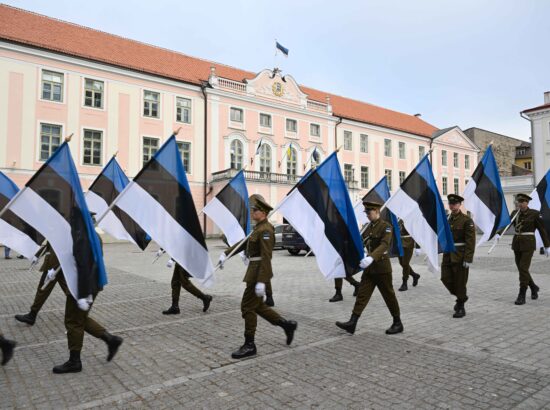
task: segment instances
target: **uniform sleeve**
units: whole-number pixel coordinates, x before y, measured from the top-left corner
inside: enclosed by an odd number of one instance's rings
[[[265,283],[269,281],[272,277],[272,264],[271,266],[272,253],[275,242],[275,237],[273,231],[269,230],[266,230],[261,233],[259,240],[260,242],[260,252],[261,260],[260,267],[257,278],[257,282],[261,282]]]
[[[472,263],[474,255],[476,242],[476,235],[474,222],[470,219],[465,222],[464,226],[465,248],[464,257],[464,261],[468,263]]]
[[[375,248],[372,252],[370,252],[368,256],[372,257],[376,261],[380,260],[384,255],[389,250],[392,238],[392,228],[388,223],[385,228],[384,227],[385,231],[379,246]]]
[[[545,229],[542,218],[542,215],[539,213],[537,217],[535,219],[535,228],[538,230],[544,245],[544,247],[550,247],[550,240],[548,234]]]
[[[234,245],[228,248],[224,251],[225,255],[229,255],[238,245],[238,249],[233,253],[235,254],[239,253],[245,250],[248,242],[248,238],[241,244],[237,243]]]

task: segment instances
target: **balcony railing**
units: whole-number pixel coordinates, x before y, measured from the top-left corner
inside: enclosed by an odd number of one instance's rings
[[[218,83],[221,88],[226,88],[231,90],[245,93],[246,91],[246,84],[223,78],[219,77],[221,78],[218,78]]]

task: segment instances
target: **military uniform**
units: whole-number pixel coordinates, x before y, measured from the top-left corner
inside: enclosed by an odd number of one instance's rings
[[[407,284],[409,275],[413,277],[413,286],[417,286],[420,275],[414,272],[410,264],[414,250],[415,246],[415,242],[414,241],[406,229],[402,220],[399,220],[399,224],[400,234],[403,250],[403,256],[398,256],[399,263],[402,268],[402,285],[399,289],[399,291],[405,291],[409,289]]]
[[[512,241],[512,248],[514,252],[515,262],[519,272],[520,292],[516,304],[524,304],[526,290],[528,286],[531,288],[531,295],[532,299],[538,298],[538,293],[539,289],[532,279],[529,270],[532,258],[536,248],[535,230],[538,230],[545,248],[550,247],[550,240],[544,226],[540,212],[529,208],[524,211],[513,210],[511,218],[517,217],[513,222],[515,229],[515,234]],[[524,194],[518,194],[516,198],[521,199],[530,200],[531,198]]]
[[[203,301],[203,312],[207,311],[210,305],[212,299],[212,295],[206,295],[193,285],[189,278],[193,277],[182,267],[176,263],[171,281],[172,297],[172,306],[167,310],[163,311],[163,314],[180,314],[179,301],[181,288],[185,289],[189,293]]]
[[[335,293],[335,294],[330,300],[329,298],[329,302],[336,302],[341,301],[343,300],[342,291],[343,281],[345,280],[353,286],[354,288],[353,296],[357,296],[357,294],[359,286],[359,282],[355,280],[352,276],[348,276],[350,277],[342,278],[338,278],[334,279]]]
[[[2,333],[0,331],[0,350],[2,351],[2,355],[0,363],[3,366],[8,363],[11,359],[13,355],[14,349],[16,345],[16,342],[11,340],[5,339]]]

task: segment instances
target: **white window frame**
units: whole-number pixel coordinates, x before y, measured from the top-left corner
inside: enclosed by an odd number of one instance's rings
[[[459,160],[459,153],[455,152],[453,152],[453,167],[455,168],[459,168],[460,161]]]
[[[148,161],[144,161],[143,155],[144,153],[143,151],[145,146],[145,142],[144,139],[146,138],[153,139],[158,141],[157,152],[161,148],[162,142],[161,138],[157,136],[147,135],[142,135],[141,138],[140,148],[141,162],[141,167],[142,167],[153,157],[154,153],[152,155],[150,152],[150,156]]]
[[[393,156],[393,151],[392,140],[388,138],[385,138],[384,141],[383,150],[384,148],[384,157],[392,158]],[[387,141],[389,144],[389,156],[387,153],[386,145]]]
[[[260,147],[260,151],[258,155],[258,171],[264,173],[273,173],[273,168],[274,148],[268,143],[262,143],[262,146]],[[262,153],[268,148],[269,150],[269,157],[267,162],[266,160],[266,164],[269,168],[269,170],[262,170]]]
[[[318,123],[310,123],[309,126],[309,133],[310,137],[317,138],[321,138],[321,125]],[[318,134],[316,135],[312,133],[313,127],[317,127],[318,131]]]
[[[349,163],[344,163],[343,166],[343,174],[345,182],[353,182],[354,180],[355,168],[354,170],[353,164]],[[350,172],[351,178],[352,179],[349,179],[346,177],[348,172]]]
[[[65,124],[47,120],[38,120],[37,123],[37,150],[36,154],[37,162],[45,163],[47,160],[41,160],[41,147],[42,129],[41,125],[43,124],[47,125],[58,126],[61,128],[60,133],[60,146],[64,142],[63,131],[65,128]],[[50,153],[50,157],[54,151]]]
[[[291,176],[297,177],[299,174],[300,169],[299,168],[300,163],[299,154],[299,150],[294,144],[291,148],[291,152],[293,149],[296,154],[295,163],[296,172],[297,173],[293,174],[290,173],[289,162],[290,159],[288,155],[284,158],[285,163],[286,175]],[[288,148],[288,144],[284,149],[285,154]]]
[[[343,149],[348,151],[352,151],[353,149],[353,132],[350,130],[343,130]],[[347,143],[346,145],[347,139],[347,135],[349,135],[349,147],[347,147]]]
[[[469,154],[465,154],[464,159],[465,169],[468,170],[470,169],[470,156]]]
[[[245,130],[246,128],[246,111],[244,107],[240,106],[233,105],[229,105],[228,108],[228,128],[232,129],[241,130]],[[232,121],[231,117],[231,113],[233,109],[240,110],[242,113],[242,122],[240,122]]]
[[[38,73],[39,77],[38,84],[39,92],[38,90],[39,100],[41,101],[50,103],[66,105],[67,86],[67,80],[68,74],[66,71],[56,68],[46,67],[41,67]],[[47,71],[60,74],[63,76],[62,93],[62,97],[61,101],[58,101],[46,99],[43,98],[42,90],[43,90],[43,71]]]
[[[398,158],[401,159],[406,159],[406,143],[401,141],[399,141],[398,144]]]
[[[442,194],[443,196],[447,196],[448,194],[448,177],[446,176],[442,176]]]
[[[460,182],[459,178],[455,178],[457,177],[453,178],[453,193],[459,195],[460,189]]]
[[[273,130],[273,115],[269,113],[261,112],[259,112],[258,115],[258,125],[260,129],[269,129],[270,131]],[[261,121],[264,116],[269,118],[269,125],[262,125]]]
[[[443,167],[447,167],[448,165],[448,159],[447,150],[441,150],[441,164]]]
[[[147,88],[143,88],[142,91],[141,118],[147,119],[162,120],[162,93],[159,91],[154,90]],[[151,116],[145,115],[145,101],[146,103],[145,94],[147,92],[154,93],[158,94],[158,103],[157,112],[158,116]]]
[[[194,102],[192,98],[187,96],[179,95],[175,95],[174,106],[174,116],[175,122],[188,125],[192,125],[193,121],[193,106]],[[186,122],[182,120],[181,121],[177,119],[178,113],[178,100],[181,99],[188,100],[190,103],[190,107],[188,108],[189,112],[189,122]]]
[[[361,133],[359,139],[360,137],[360,153],[368,153],[369,151],[368,142],[369,144],[369,135],[367,134]],[[363,150],[363,139],[365,139],[365,150]],[[364,137],[366,138],[363,138]]]
[[[243,143],[240,139],[236,138],[235,138],[230,141],[229,148],[229,168],[239,170],[243,169],[243,168],[246,164],[246,144]],[[237,142],[242,145],[241,146],[242,150],[241,156],[242,156],[240,163],[240,168],[234,167],[236,168],[233,168],[232,163],[232,155],[231,151],[233,143]],[[236,154],[235,152],[235,164],[238,164]]]
[[[420,161],[426,154],[426,147],[421,145],[418,148],[418,153],[419,157],[418,160]],[[421,152],[422,150],[422,154]]]
[[[399,186],[401,186],[401,185],[404,181],[406,179],[407,175],[405,171],[399,171]]]
[[[285,117],[285,134],[295,135],[298,134],[298,120],[294,118]],[[292,121],[294,122],[296,126],[296,130],[294,131],[288,129],[288,121]]]
[[[82,79],[82,108],[89,109],[105,111],[106,101],[106,94],[107,96],[106,90],[107,84],[105,80],[92,77],[88,76],[84,76]],[[86,105],[86,81],[88,80],[97,82],[101,82],[103,84],[102,97],[101,101],[102,103],[101,107],[90,106]],[[92,97],[92,103],[93,101],[93,95]]]
[[[82,126],[81,130],[80,147],[80,165],[87,167],[102,167],[105,163],[105,130],[99,128]],[[100,164],[86,164],[84,161],[84,148],[85,131],[97,132],[101,132],[101,147],[100,160]],[[93,158],[93,151],[92,156]]]
[[[361,179],[360,181],[362,190],[363,189],[369,189],[370,183],[370,173],[369,166],[361,166],[360,169],[360,175]],[[363,170],[366,170],[366,184],[367,185],[363,184],[363,174],[364,176]]]
[[[392,169],[385,169],[384,172],[384,174],[386,177],[389,189],[391,192],[393,189],[393,174]]]

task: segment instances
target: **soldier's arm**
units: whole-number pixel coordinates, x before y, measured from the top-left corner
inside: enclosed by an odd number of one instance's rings
[[[545,248],[550,247],[550,239],[548,235],[548,231],[547,233],[542,219],[542,216],[539,212],[539,214],[535,219],[535,228],[538,230],[542,240]]]
[[[389,225],[385,228],[385,232],[380,244],[380,245],[371,252],[367,255],[371,257],[376,261],[380,260],[389,250],[392,238],[392,229]]]
[[[239,253],[245,250],[247,245],[248,241],[249,238],[247,238],[241,243],[237,243],[232,246],[228,248],[224,251],[225,255],[229,255],[236,247],[238,249],[233,253],[235,254]]]
[[[470,219],[470,220],[466,221],[464,225],[465,244],[464,261],[468,263],[472,263],[474,255],[476,242],[476,235],[474,222]]]
[[[260,254],[261,258],[260,267],[256,281],[265,283],[271,279],[272,275],[272,264],[271,266],[272,253],[275,241],[274,232],[266,230],[260,234]]]

